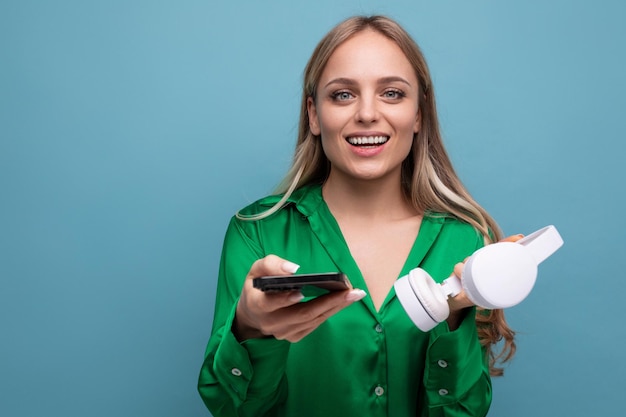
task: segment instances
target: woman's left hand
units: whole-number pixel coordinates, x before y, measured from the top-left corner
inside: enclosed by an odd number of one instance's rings
[[[467,308],[473,306],[474,304],[466,295],[465,291],[462,291],[454,297],[448,297],[448,302],[450,310],[450,314],[447,320],[450,330],[454,330],[459,327],[460,324],[464,317],[465,311]],[[466,258],[464,262],[456,264],[454,268],[454,274],[461,279],[464,266],[468,258]],[[503,238],[499,242],[515,242],[523,238],[523,235],[518,234]]]

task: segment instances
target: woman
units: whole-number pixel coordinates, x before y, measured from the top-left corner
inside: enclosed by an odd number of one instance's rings
[[[500,311],[477,311],[463,293],[450,300],[451,317],[426,334],[417,329],[403,311],[393,291],[394,280],[419,266],[441,282],[471,253],[500,235],[496,223],[468,194],[454,172],[440,136],[433,91],[426,63],[417,45],[397,23],[383,16],[353,17],[339,24],[320,41],[305,70],[299,134],[293,165],[277,195],[266,197],[243,210],[230,222],[222,252],[213,329],[199,381],[199,392],[214,416],[451,416],[486,415],[491,399],[490,373],[495,375],[493,345],[504,337],[504,360],[514,353],[513,336]],[[252,279],[264,275],[284,275],[296,272],[301,273],[340,271],[346,273],[355,288],[304,300],[300,292],[264,293],[252,287]]]

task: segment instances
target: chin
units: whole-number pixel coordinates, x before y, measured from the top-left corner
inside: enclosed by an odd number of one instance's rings
[[[373,170],[369,170],[356,170],[350,173],[349,172],[349,176],[355,180],[368,181],[374,181],[387,178],[394,177],[395,171],[381,170],[382,169]]]

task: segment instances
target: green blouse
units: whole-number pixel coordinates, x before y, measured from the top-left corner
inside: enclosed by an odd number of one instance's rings
[[[319,186],[308,186],[294,192],[287,205],[274,215],[259,221],[243,221],[233,218],[226,233],[219,272],[213,328],[200,374],[198,387],[201,397],[215,417],[238,416],[340,417],[471,416],[486,416],[491,400],[491,386],[486,355],[479,343],[473,311],[468,314],[458,329],[451,332],[445,322],[426,334],[416,328],[402,308],[392,289],[378,312],[369,296],[337,313],[300,342],[292,343],[271,338],[253,339],[239,343],[230,330],[244,280],[253,262],[269,254],[274,254],[300,265],[299,273],[342,271],[347,274],[354,287],[368,290],[335,220],[324,201]],[[419,265],[440,282],[451,274],[454,264],[463,260],[483,245],[483,237],[470,226],[450,217],[427,214],[423,219],[418,236],[402,270],[401,277]],[[274,196],[260,200],[247,208],[242,213],[256,213],[266,210],[279,200]]]

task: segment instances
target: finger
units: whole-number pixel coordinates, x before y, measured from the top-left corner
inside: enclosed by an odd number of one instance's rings
[[[285,335],[285,339],[293,343],[297,342],[304,338],[315,330],[321,325],[329,318],[343,309],[348,306],[342,305],[333,308],[325,312],[319,316],[315,319],[305,323],[303,323],[299,326],[291,328],[289,333]]]
[[[254,290],[260,293],[256,295],[256,302],[259,309],[268,312],[274,312],[299,303],[304,299],[304,295],[299,290],[285,291],[263,292],[257,289]]]
[[[465,308],[473,306],[474,304],[466,295],[465,291],[462,291],[454,297],[448,299],[448,302],[451,312],[461,310]]]
[[[524,237],[524,235],[522,234],[517,234],[515,235],[511,235],[504,238],[499,241],[501,242],[516,242]]]
[[[465,263],[463,262],[464,263],[459,263],[455,264],[454,269],[454,276],[455,274],[458,278],[462,278],[463,268],[464,270]]]
[[[251,278],[269,275],[286,275],[295,273],[299,269],[299,265],[281,258],[275,255],[267,255],[267,256],[254,262],[249,271],[248,278]]]
[[[275,255],[267,255],[267,256],[254,262],[250,269],[243,289],[252,304],[258,305],[259,310],[269,312],[274,311],[297,303],[301,301],[303,297],[299,291],[287,291],[263,292],[257,289],[253,288],[252,279],[263,276],[276,276],[294,274],[300,266]]]
[[[307,322],[301,323],[299,325],[286,328],[284,333],[280,331],[274,332],[275,338],[287,340],[294,343],[300,340],[314,331],[329,318],[347,306],[339,306],[330,310],[329,310],[315,319]]]
[[[353,290],[336,291],[317,297],[305,303],[299,305],[298,309],[302,312],[301,317],[304,321],[311,321],[316,319],[317,317],[324,316],[328,317],[331,311],[335,312],[355,302],[360,300],[366,296],[365,291],[358,289],[351,289]]]
[[[335,313],[329,310],[327,314],[317,317],[316,319],[288,326],[279,326],[274,329],[270,329],[271,334],[278,340],[287,340],[291,342],[297,342],[315,330],[325,321]],[[342,307],[336,310],[340,311]]]
[[[367,294],[363,291],[358,289],[349,291],[335,292],[318,297],[306,303],[303,303],[290,309],[290,317],[293,321],[286,326],[277,326],[272,332],[277,339],[283,339],[293,342],[297,342],[316,329],[329,318],[353,303],[363,298]]]

